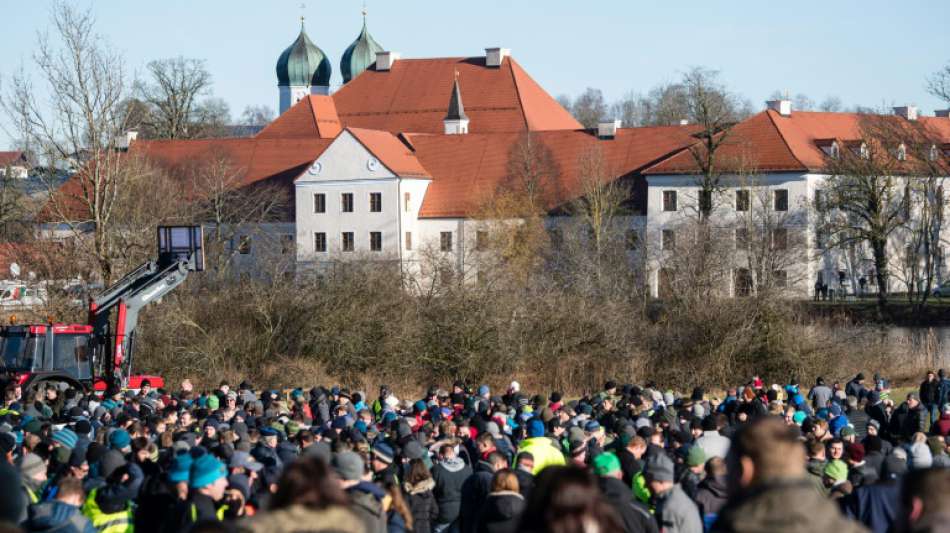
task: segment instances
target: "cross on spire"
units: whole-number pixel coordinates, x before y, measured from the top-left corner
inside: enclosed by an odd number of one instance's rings
[[[302,27],[303,26],[305,19],[305,17],[304,12],[306,8],[306,3],[302,3],[298,6],[301,11],[300,19]]]

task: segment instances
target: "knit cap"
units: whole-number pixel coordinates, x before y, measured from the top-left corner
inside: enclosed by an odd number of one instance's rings
[[[131,445],[131,435],[124,429],[119,428],[113,431],[109,436],[109,440],[110,448],[117,450],[121,450]]]
[[[207,405],[208,409],[213,411],[218,409],[220,404],[219,398],[215,395],[210,395],[207,399]]]
[[[76,446],[78,439],[77,433],[67,428],[63,428],[63,429],[56,431],[52,434],[52,440],[62,446],[71,450]]]
[[[169,481],[173,483],[186,482],[189,480],[190,470],[193,460],[192,456],[186,452],[176,455],[169,470],[168,475]]]
[[[839,459],[830,461],[825,467],[824,475],[837,482],[846,480],[848,475],[848,468],[846,463]]]
[[[614,453],[610,452],[604,452],[596,456],[593,461],[594,471],[598,476],[607,476],[621,469],[620,461]]]
[[[210,485],[219,479],[226,477],[227,473],[226,469],[223,463],[211,454],[207,453],[193,460],[190,470],[190,481],[189,486],[195,489],[199,489]]]
[[[686,462],[689,467],[700,466],[704,465],[706,461],[706,455],[701,447],[697,445],[690,446],[686,461]]]
[[[23,476],[29,478],[33,477],[46,470],[46,466],[42,459],[38,455],[31,453],[27,453],[22,458],[19,465],[19,469]]]

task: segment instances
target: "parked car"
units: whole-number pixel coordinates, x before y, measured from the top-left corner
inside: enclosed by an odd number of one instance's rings
[[[939,285],[933,289],[932,293],[934,297],[942,298],[943,297],[950,297],[950,280],[948,280]]]

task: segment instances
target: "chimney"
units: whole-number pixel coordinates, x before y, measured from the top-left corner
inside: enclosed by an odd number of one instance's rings
[[[500,67],[505,57],[510,57],[510,49],[497,47],[495,48],[485,48],[486,56],[486,66],[489,67],[496,68]]]
[[[400,58],[400,54],[398,52],[386,51],[377,52],[376,57],[376,71],[390,71],[394,63]]]
[[[915,106],[907,105],[905,106],[894,107],[893,111],[895,115],[900,116],[908,120],[913,121],[917,120],[918,116],[918,108]]]
[[[767,108],[773,110],[777,112],[782,116],[790,116],[792,112],[792,104],[790,100],[786,99],[782,99],[778,100],[771,100],[766,102]]]
[[[123,151],[128,150],[131,145],[137,138],[137,131],[133,130],[128,130],[121,135],[117,136],[115,140],[116,148]]]
[[[599,140],[607,140],[615,138],[617,131],[621,124],[620,119],[598,123],[597,131]]]
[[[940,110],[935,110],[935,116],[937,117],[946,118],[950,118],[950,109],[942,109]]]

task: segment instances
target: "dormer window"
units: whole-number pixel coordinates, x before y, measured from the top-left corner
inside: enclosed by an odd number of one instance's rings
[[[950,143],[944,143],[941,147],[944,157],[946,157],[950,158]]]
[[[932,144],[930,150],[929,149],[928,159],[931,161],[935,161],[939,158],[940,152],[935,144]]]
[[[897,147],[896,154],[896,158],[900,161],[906,161],[907,155],[906,150],[906,146],[902,143]]]
[[[838,143],[835,139],[819,139],[815,141],[817,146],[824,152],[826,156],[834,159],[838,159],[840,155],[840,149]]]
[[[859,147],[859,154],[861,158],[865,159],[869,159],[870,155],[867,143],[863,142],[862,142]]]

